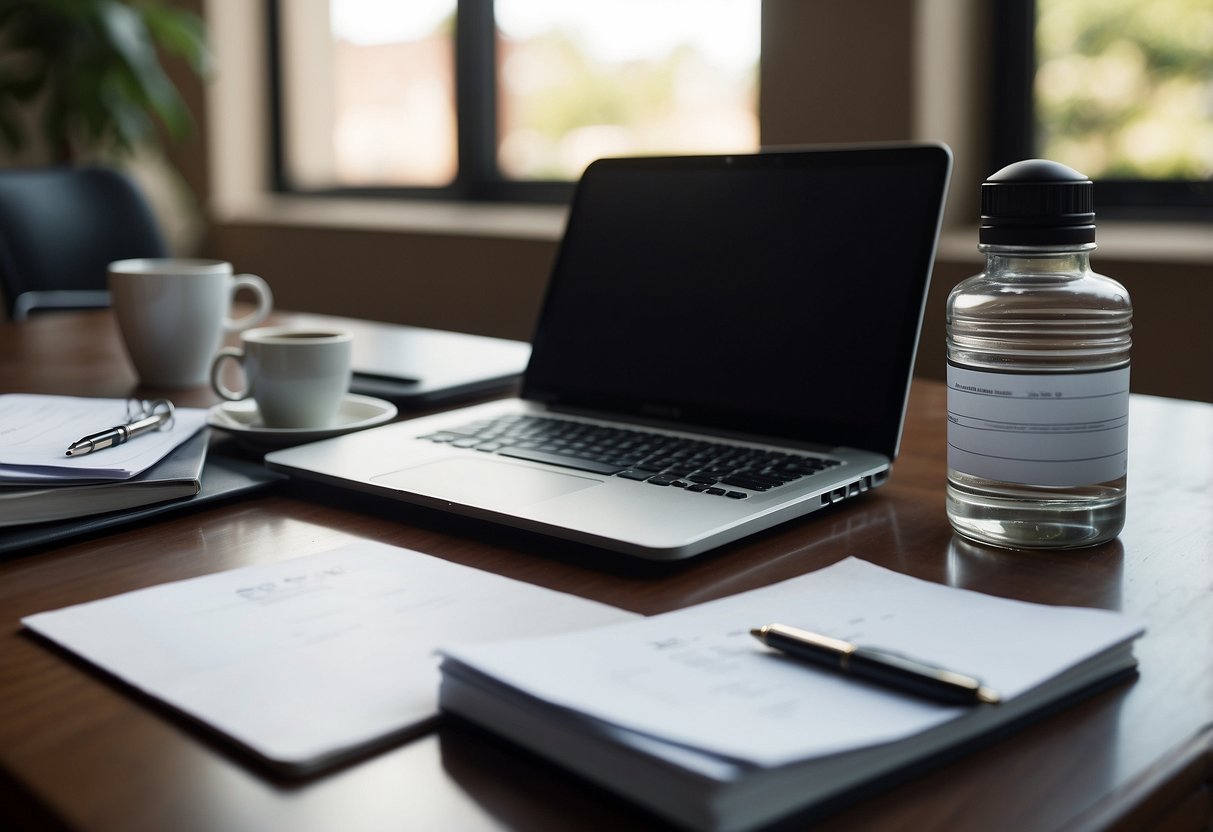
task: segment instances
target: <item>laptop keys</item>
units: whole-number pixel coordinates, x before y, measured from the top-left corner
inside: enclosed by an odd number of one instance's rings
[[[543,417],[511,416],[495,420],[483,420],[458,428],[426,435],[419,438],[504,456],[637,481],[741,500],[749,496],[745,491],[729,490],[726,486],[761,493],[841,463],[836,460],[743,447]]]

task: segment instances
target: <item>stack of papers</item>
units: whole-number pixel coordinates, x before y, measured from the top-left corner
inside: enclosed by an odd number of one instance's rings
[[[0,395],[0,527],[22,525],[113,511],[197,494],[208,443],[203,429],[208,411],[195,408],[177,408],[171,429],[144,433],[122,444],[85,455],[66,456],[66,448],[78,439],[129,422],[126,399],[90,398],[27,394]]]
[[[582,633],[446,649],[440,701],[443,708],[525,746],[691,829],[739,830],[765,824],[881,778],[1125,674],[1135,666],[1130,643],[1144,631],[1138,622],[1109,611],[1042,606],[998,598],[918,580],[851,558],[819,571],[765,588],[659,616]],[[750,635],[750,628],[773,623],[787,624],[869,647],[880,647],[979,678],[1002,695],[1002,705],[944,706],[790,659],[766,648]]]

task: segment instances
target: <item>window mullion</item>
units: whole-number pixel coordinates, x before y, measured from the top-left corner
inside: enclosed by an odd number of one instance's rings
[[[1035,120],[1033,93],[1035,74],[1035,0],[996,0],[992,17],[993,31],[991,50],[992,68],[991,149],[990,172],[1010,163],[1036,155]]]
[[[458,171],[455,188],[463,198],[484,198],[498,178],[496,159],[496,64],[495,27],[492,0],[458,0],[455,43],[457,143],[458,147]]]

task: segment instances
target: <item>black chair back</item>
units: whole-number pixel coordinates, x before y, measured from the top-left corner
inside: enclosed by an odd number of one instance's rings
[[[13,319],[23,319],[34,309],[108,306],[107,267],[110,262],[128,258],[169,256],[168,247],[149,205],[134,182],[123,172],[101,167],[57,167],[51,168],[0,170],[0,282],[8,315]]]

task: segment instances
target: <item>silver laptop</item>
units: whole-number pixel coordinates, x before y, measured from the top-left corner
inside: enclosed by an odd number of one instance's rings
[[[950,151],[940,144],[915,144],[780,150],[748,155],[598,160],[579,181],[518,397],[458,409],[268,454],[271,469],[655,560],[686,558],[863,493],[886,482],[896,456],[951,163]]]

